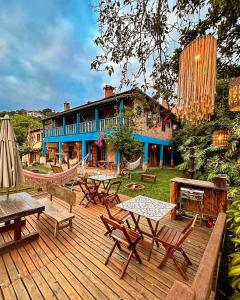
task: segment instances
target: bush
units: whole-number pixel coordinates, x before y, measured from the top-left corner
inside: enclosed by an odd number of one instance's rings
[[[228,274],[233,292],[232,299],[240,299],[240,190],[235,189],[231,203],[228,208],[227,212],[228,218],[227,217],[228,230],[228,234],[230,239],[230,243],[229,248],[231,252],[229,256]]]

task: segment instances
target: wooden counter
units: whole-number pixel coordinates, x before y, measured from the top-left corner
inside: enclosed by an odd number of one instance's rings
[[[227,195],[228,187],[222,188],[218,187],[211,182],[207,181],[197,180],[177,177],[172,179],[170,183],[170,202],[177,205],[180,194],[180,188],[183,187],[195,188],[199,188],[204,191],[204,195],[203,204],[204,206],[203,211],[204,215],[207,215],[217,217],[219,212],[226,212],[227,204]],[[187,210],[191,211],[195,211],[193,206],[197,204],[193,202],[192,206],[187,207]],[[172,219],[176,219],[176,208],[172,212]]]

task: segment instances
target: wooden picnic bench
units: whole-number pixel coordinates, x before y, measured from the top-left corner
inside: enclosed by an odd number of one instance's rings
[[[9,230],[13,230],[13,240],[5,242],[1,241],[0,246],[0,255],[13,249],[17,247],[25,244],[38,238],[39,236],[38,232],[33,232],[26,234],[22,234],[21,228],[25,225],[26,221],[25,217],[33,214],[42,212],[44,210],[44,206],[40,203],[34,200],[30,195],[25,192],[20,192],[22,193],[11,194],[7,200],[6,194],[0,197],[0,231],[1,233]]]
[[[75,216],[72,212],[72,208],[74,204],[75,206],[76,200],[76,196],[75,192],[69,190],[56,184],[49,183],[48,185],[47,183],[47,191],[49,195],[50,193],[50,198],[45,198],[37,200],[39,201],[45,206],[45,210],[43,214],[52,219],[55,223],[54,236],[56,237],[58,233],[59,230],[68,227],[72,230],[72,221]],[[53,202],[53,197],[56,197],[60,199],[69,204],[69,211],[66,210],[61,206]],[[38,217],[38,219],[40,214],[39,212]]]
[[[141,179],[142,183],[144,180],[145,179],[149,180],[155,183],[156,183],[156,180],[157,176],[152,174],[141,174]]]

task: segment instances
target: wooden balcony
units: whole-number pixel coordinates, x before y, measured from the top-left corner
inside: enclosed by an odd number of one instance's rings
[[[61,230],[57,238],[53,237],[53,222],[42,215],[38,221],[36,216],[28,217],[24,230],[26,234],[34,229],[40,233],[40,238],[36,241],[0,256],[1,275],[0,280],[0,299],[102,299],[149,299],[153,300],[164,299],[172,286],[175,279],[183,281],[172,262],[168,262],[162,270],[156,268],[163,256],[164,250],[154,251],[150,262],[147,261],[148,249],[150,240],[146,239],[138,246],[138,251],[143,261],[142,266],[132,258],[124,278],[120,280],[119,276],[122,264],[127,256],[125,252],[116,251],[106,267],[104,263],[112,245],[112,241],[103,235],[106,231],[99,217],[100,214],[106,214],[103,205],[91,205],[87,208],[77,205],[73,210],[76,216],[73,223],[73,233],[67,229]],[[190,279],[189,284],[191,284],[196,273],[201,259],[210,236],[211,231],[205,227],[197,226],[185,243],[185,249],[193,263],[188,269],[187,274]],[[172,227],[182,229],[185,224],[181,221],[171,221],[169,216],[161,222]],[[1,240],[9,240],[12,235],[12,231],[0,234]],[[64,203],[57,199],[53,199],[64,207]],[[148,228],[143,220],[141,226]],[[77,194],[79,199],[81,195]]]
[[[76,123],[59,127],[49,128],[51,129],[46,129],[44,132],[44,136],[45,138],[50,137],[66,135],[71,135],[88,133],[111,130],[111,129],[116,128],[121,124],[125,126],[128,126],[130,121],[127,117],[111,117],[113,118],[108,118],[96,120],[87,121],[79,123]]]

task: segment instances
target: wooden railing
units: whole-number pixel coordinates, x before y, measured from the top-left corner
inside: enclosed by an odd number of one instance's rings
[[[218,217],[204,253],[197,271],[191,286],[178,281],[175,281],[166,298],[166,300],[204,300],[208,300],[212,292],[216,292],[215,291],[217,276],[214,275],[218,273],[219,264],[218,263],[221,257],[222,243],[225,231],[226,213],[219,213]]]
[[[75,134],[77,133],[77,124],[69,124],[71,125],[66,125],[66,133],[64,134],[68,135]]]
[[[44,131],[44,137],[59,136],[64,134],[63,127],[54,127],[56,128],[52,128]]]
[[[122,117],[118,116],[118,117],[107,118],[103,119],[99,119],[98,121],[94,120],[71,124],[64,126],[51,128],[44,131],[44,137],[50,137],[64,135],[72,135],[80,133],[89,133],[99,131],[105,131],[111,129],[116,128],[121,125],[125,126],[129,126],[130,122],[130,120],[126,117],[122,116]]]

